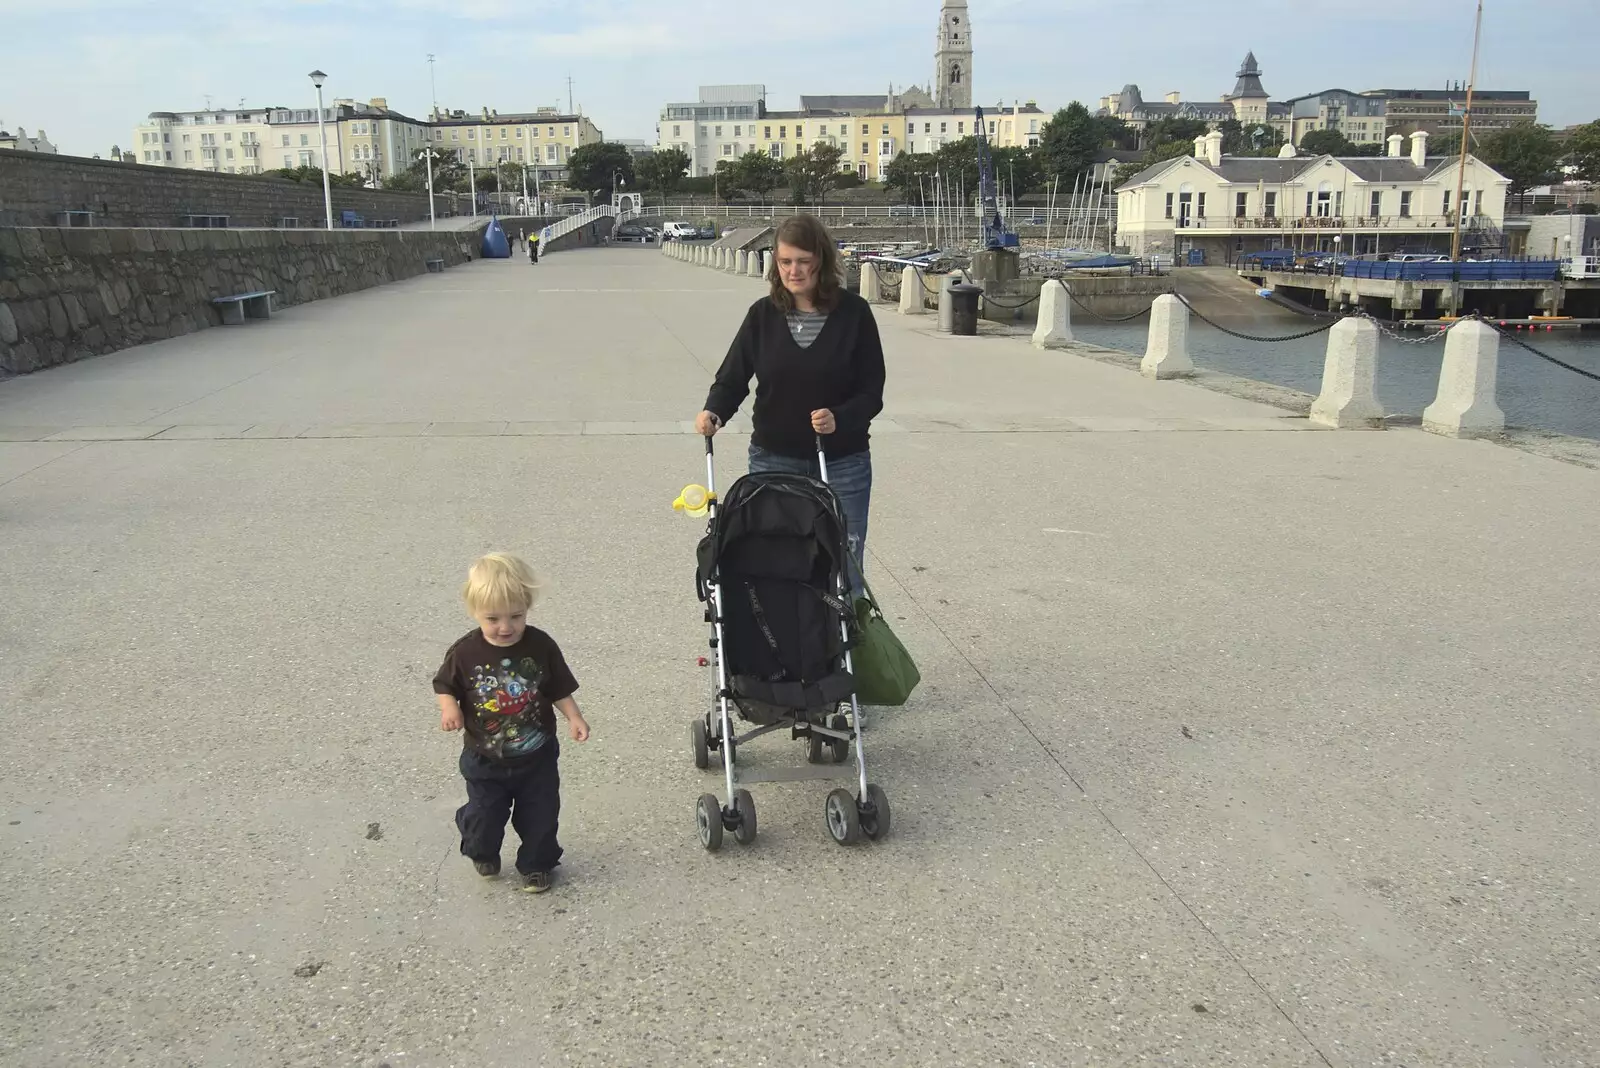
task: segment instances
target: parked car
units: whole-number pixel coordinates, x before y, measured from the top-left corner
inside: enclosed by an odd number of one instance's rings
[[[718,234],[714,227],[706,226],[701,226],[697,232],[697,238],[704,240],[711,240],[717,238]]]
[[[694,240],[699,234],[699,229],[691,223],[679,221],[665,223],[665,233],[668,238]]]
[[[617,229],[613,238],[618,241],[637,241],[642,242],[647,240],[646,228],[633,224],[625,224]]]

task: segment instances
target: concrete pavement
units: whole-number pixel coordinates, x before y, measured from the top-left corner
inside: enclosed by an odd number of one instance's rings
[[[0,765],[1,1065],[283,1065],[739,1064],[1013,1065],[1574,1065],[1600,1063],[1594,952],[1600,880],[1596,820],[1596,472],[1480,442],[1317,430],[1277,409],[1005,338],[948,338],[880,307],[890,386],[876,438],[870,576],[926,679],[911,705],[878,719],[867,749],[895,810],[891,840],[845,851],[826,838],[818,785],[756,787],[760,841],[707,856],[694,837],[693,798],[714,784],[690,764],[685,728],[702,700],[704,635],[690,581],[700,524],[671,513],[670,500],[703,470],[690,420],[758,282],[671,261],[652,248],[618,247],[471,265],[0,384],[0,685],[10,730]],[[595,738],[563,749],[565,861],[554,893],[533,899],[476,876],[454,848],[458,739],[440,734],[428,682],[447,644],[470,626],[456,597],[466,564],[489,547],[522,551],[551,582],[535,617],[566,649]],[[798,744],[770,737],[747,748],[752,765],[799,758]],[[724,482],[743,470],[741,418],[719,442]]]

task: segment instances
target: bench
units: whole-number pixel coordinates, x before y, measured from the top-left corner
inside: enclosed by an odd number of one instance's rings
[[[215,298],[211,302],[219,307],[224,325],[235,325],[242,324],[246,318],[269,319],[272,313],[272,299],[275,295],[275,291],[259,291]]]
[[[444,268],[444,261],[442,257],[430,257],[424,260],[426,268],[429,273],[441,273]]]

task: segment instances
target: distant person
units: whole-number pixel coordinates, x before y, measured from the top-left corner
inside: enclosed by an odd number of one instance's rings
[[[467,803],[456,812],[461,852],[486,879],[501,873],[501,847],[508,818],[521,840],[515,863],[527,893],[548,891],[563,852],[557,837],[560,809],[558,751],[553,710],[562,712],[572,741],[587,742],[591,731],[572,696],[578,686],[554,639],[527,623],[527,614],[536,598],[539,584],[526,562],[506,553],[489,553],[472,564],[462,596],[478,627],[451,645],[433,681],[444,732],[464,730],[459,769],[466,783]]]
[[[531,264],[537,264],[539,259],[539,249],[541,234],[537,230],[528,235],[527,243],[527,247]]]
[[[849,570],[857,598],[865,594],[860,568],[864,565],[872,480],[869,423],[882,410],[885,368],[879,332],[869,304],[845,288],[837,244],[816,217],[796,214],[777,227],[772,265],[768,268],[769,292],[750,307],[696,419],[696,431],[710,438],[733,417],[748,394],[752,375],[757,379],[749,454],[749,471],[819,475],[816,442],[819,435],[828,463],[829,481],[844,510],[851,556]]]

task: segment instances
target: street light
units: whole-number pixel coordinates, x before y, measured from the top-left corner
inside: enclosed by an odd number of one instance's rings
[[[431,144],[420,154],[427,162],[427,186],[429,198],[430,218],[430,230],[435,228],[434,186],[433,179],[433,160],[439,156]]]
[[[324,121],[322,88],[327,75],[319,70],[315,70],[309,75],[316,89],[317,101],[317,117],[321,150],[321,166],[324,190],[326,225],[328,230],[333,230],[333,220],[331,202],[331,191],[328,168],[326,135]]]

